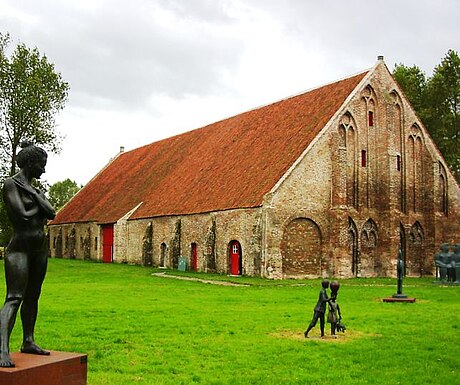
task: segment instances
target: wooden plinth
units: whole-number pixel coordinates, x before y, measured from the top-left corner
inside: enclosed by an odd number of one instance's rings
[[[51,351],[49,356],[44,356],[20,353],[16,352],[10,354],[16,366],[13,368],[0,368],[0,385],[87,385],[87,356],[83,354]]]
[[[414,298],[408,298],[410,297],[404,298],[399,298],[389,297],[387,298],[383,298],[383,302],[392,302],[409,303],[413,303],[417,300]]]

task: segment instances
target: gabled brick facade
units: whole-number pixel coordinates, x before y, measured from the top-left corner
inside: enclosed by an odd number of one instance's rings
[[[82,258],[177,268],[184,261],[202,271],[252,275],[274,278],[332,276],[394,276],[397,253],[401,246],[405,258],[407,275],[433,274],[433,255],[441,242],[460,242],[459,223],[460,189],[430,137],[381,59],[372,69],[357,75],[199,129],[120,154],[62,209],[50,226],[51,253],[53,257]],[[104,239],[105,228],[113,226],[113,239]]]

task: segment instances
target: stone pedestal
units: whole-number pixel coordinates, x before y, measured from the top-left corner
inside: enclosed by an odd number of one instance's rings
[[[0,385],[87,385],[87,356],[83,354],[51,351],[49,356],[45,356],[17,353],[11,353],[11,356],[16,366],[13,368],[0,368]]]

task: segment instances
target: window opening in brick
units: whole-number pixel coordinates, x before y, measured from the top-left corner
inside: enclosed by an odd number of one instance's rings
[[[366,150],[362,150],[361,153],[361,166],[363,167],[367,167],[367,154]]]
[[[368,123],[370,127],[374,126],[374,115],[373,111],[369,111],[368,114]]]
[[[401,171],[401,156],[399,155],[397,155],[397,170],[400,171]]]

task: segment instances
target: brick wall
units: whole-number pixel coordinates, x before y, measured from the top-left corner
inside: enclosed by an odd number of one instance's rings
[[[300,277],[395,276],[398,251],[402,246],[408,275],[418,276],[433,273],[433,257],[442,242],[460,243],[460,189],[425,130],[382,62],[356,90],[300,158],[266,196],[262,207],[253,209],[239,209],[200,214],[130,220],[128,213],[114,225],[113,261],[176,268],[180,257],[185,258],[191,267],[192,243],[197,247],[197,271],[229,273],[229,244],[238,240],[242,251],[242,274],[273,278]],[[52,257],[102,259],[102,239],[101,226],[84,223],[49,227]]]
[[[269,275],[276,277],[351,276],[395,276],[398,251],[401,244],[406,258],[406,271],[408,275],[419,276],[433,273],[433,256],[441,242],[459,242],[459,190],[457,182],[445,168],[440,154],[433,144],[428,134],[390,76],[385,66],[381,65],[353,96],[287,177],[273,193],[267,196],[264,212],[267,224],[265,252],[270,270]],[[443,211],[443,195],[449,206]]]

